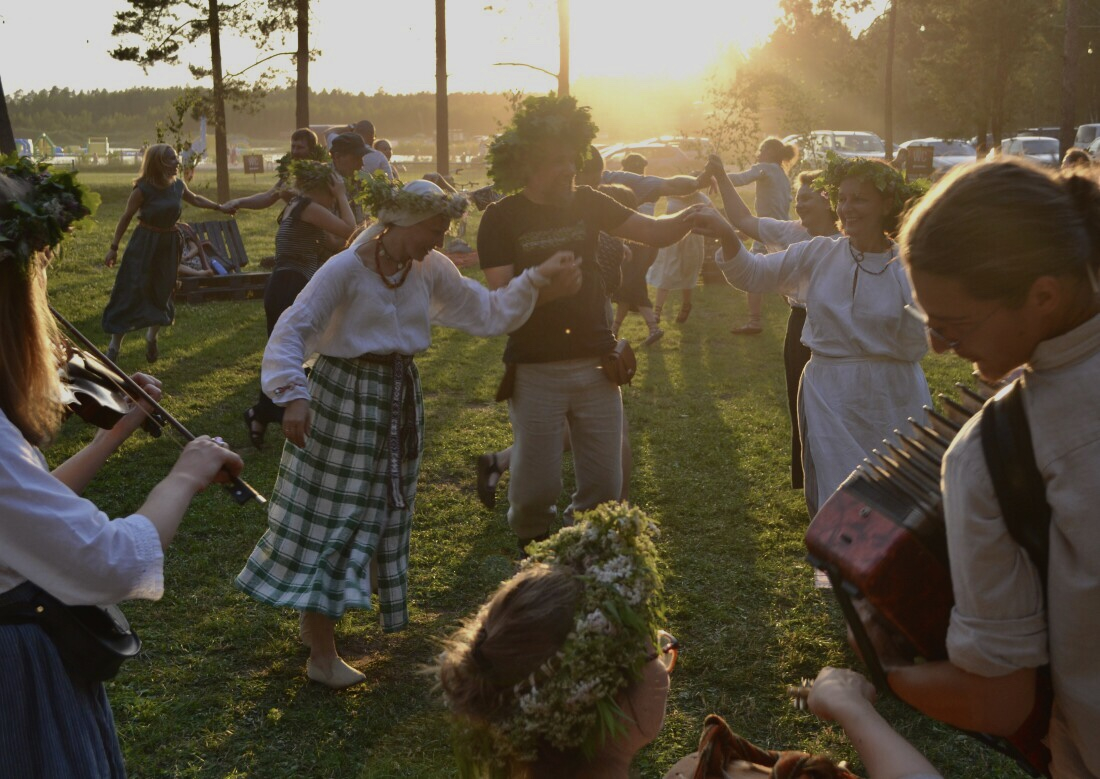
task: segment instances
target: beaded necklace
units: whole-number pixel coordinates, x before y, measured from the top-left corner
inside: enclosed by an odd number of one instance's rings
[[[383,246],[382,239],[387,232],[383,232],[377,239],[375,253],[375,261],[376,269],[383,282],[387,288],[396,290],[404,284],[410,272],[412,265],[411,260],[402,265],[396,263]],[[391,281],[382,269],[381,259],[383,254],[397,264],[399,277],[396,282]]]

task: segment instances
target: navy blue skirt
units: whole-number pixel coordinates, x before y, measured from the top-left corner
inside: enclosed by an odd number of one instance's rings
[[[53,643],[36,624],[0,624],[0,776],[20,777],[112,779],[126,776],[112,714],[103,685],[71,676],[61,661]]]

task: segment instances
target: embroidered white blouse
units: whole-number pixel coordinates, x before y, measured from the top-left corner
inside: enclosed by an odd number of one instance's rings
[[[261,379],[264,392],[280,405],[309,396],[302,362],[314,352],[333,357],[352,358],[369,353],[414,355],[430,347],[432,324],[453,327],[478,336],[494,336],[511,332],[523,324],[534,310],[539,288],[550,282],[535,268],[529,269],[501,289],[491,291],[473,279],[465,278],[447,256],[432,250],[423,261],[414,261],[405,282],[395,289],[388,287],[375,269],[366,267],[352,248],[337,254],[321,267],[276,324],[264,354]]]
[[[131,599],[159,599],[163,593],[163,556],[157,531],[148,519],[138,513],[113,521],[88,500],[77,495],[49,472],[42,454],[27,441],[0,410],[0,592],[5,592],[29,579],[68,605],[108,605]]]

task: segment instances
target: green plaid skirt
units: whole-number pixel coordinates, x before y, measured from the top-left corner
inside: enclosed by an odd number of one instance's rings
[[[408,624],[407,579],[411,525],[422,446],[424,416],[422,392],[415,364],[409,369],[414,403],[395,405],[401,415],[415,415],[415,420],[398,420],[397,428],[414,421],[417,434],[400,461],[400,478],[405,507],[394,507],[388,497],[388,469],[394,366],[320,356],[309,379],[312,422],[305,449],[286,442],[275,487],[269,503],[268,526],[236,580],[237,587],[262,603],[316,612],[338,620],[347,608],[371,608],[370,560],[377,555],[379,609],[384,632],[401,630]]]

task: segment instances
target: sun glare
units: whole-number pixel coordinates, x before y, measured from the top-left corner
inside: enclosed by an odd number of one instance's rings
[[[572,17],[572,71],[575,77],[630,76],[676,79],[699,78],[731,45],[745,52],[764,43],[773,30],[780,13],[777,0],[728,0],[720,4],[710,0],[637,0],[625,5],[614,0],[574,0],[570,5]]]

